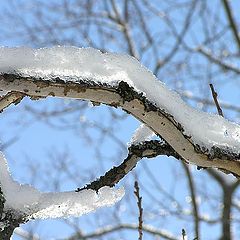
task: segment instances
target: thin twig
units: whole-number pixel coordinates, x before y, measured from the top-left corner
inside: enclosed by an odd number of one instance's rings
[[[182,240],[185,240],[186,234],[186,233],[185,229],[182,229]]]
[[[182,161],[182,165],[188,180],[189,190],[191,195],[192,203],[192,208],[194,220],[194,224],[196,239],[199,239],[200,232],[199,230],[200,226],[199,215],[198,205],[196,199],[196,191],[194,182],[188,165],[183,162]]]
[[[133,231],[138,230],[138,224],[130,223],[122,223],[120,224],[111,226],[106,226],[96,230],[94,232],[83,235],[81,232],[79,236],[79,232],[75,233],[70,237],[66,238],[62,238],[61,240],[80,240],[78,239],[84,240],[97,239],[101,239],[106,238],[106,235],[114,232],[118,232],[124,230],[131,230]],[[179,238],[170,233],[164,229],[159,229],[152,226],[143,224],[143,231],[153,236],[154,239],[177,240],[179,240]]]
[[[197,51],[203,55],[207,58],[208,58],[209,61],[213,62],[218,65],[225,71],[231,71],[237,74],[240,74],[240,69],[236,66],[233,64],[228,63],[224,61],[219,57],[215,56],[214,55],[211,51],[202,47],[198,47],[200,48],[197,48]]]
[[[229,23],[231,29],[233,34],[236,41],[237,46],[239,51],[240,51],[240,38],[238,33],[237,24],[235,22],[231,8],[229,4],[228,0],[222,0],[224,6],[225,12],[226,12]]]
[[[143,214],[142,201],[142,197],[140,197],[139,188],[138,182],[136,180],[134,186],[135,189],[134,194],[136,195],[138,208],[139,212],[138,222],[139,221],[138,227],[139,237],[139,238],[137,239],[142,240],[143,232]]]
[[[178,92],[181,96],[182,97],[192,101],[199,102],[205,105],[213,106],[214,105],[215,107],[215,103],[212,102],[212,99],[208,99],[199,97],[194,95],[190,92],[186,91],[178,91]],[[240,106],[234,105],[231,104],[226,102],[220,101],[220,102],[222,109],[224,109],[232,111],[239,112],[240,114]]]
[[[218,96],[217,92],[214,90],[213,84],[209,84],[212,94],[214,101],[218,111],[218,114],[223,117],[224,117],[223,112],[220,106],[217,98]]]

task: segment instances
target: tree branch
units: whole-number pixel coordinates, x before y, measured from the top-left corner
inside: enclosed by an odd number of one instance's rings
[[[143,228],[142,230],[143,224],[143,214],[142,201],[142,197],[140,197],[138,182],[136,180],[134,186],[135,189],[134,194],[136,195],[138,208],[139,212],[139,215],[138,219],[139,221],[138,226],[139,238],[137,239],[142,240],[143,232]]]
[[[221,223],[222,229],[222,235],[220,239],[221,240],[231,240],[232,238],[231,227],[232,215],[231,217],[232,208],[233,196],[235,191],[239,185],[240,181],[239,180],[233,181],[230,180],[225,178],[226,177],[213,169],[209,169],[207,170],[210,176],[215,179],[220,186],[223,192],[222,197],[223,208],[222,209],[222,219]]]
[[[189,188],[191,196],[192,202],[193,213],[195,228],[195,237],[200,240],[200,230],[199,232],[200,226],[200,220],[199,216],[198,205],[196,199],[195,188],[194,183],[189,167],[184,163],[182,164],[186,174],[188,181]]]
[[[219,115],[223,117],[224,117],[223,112],[219,104],[218,99],[218,97],[217,99],[218,95],[216,91],[215,92],[213,84],[209,84],[213,98],[217,109]]]
[[[76,191],[80,191],[84,189],[92,189],[96,191],[98,191],[101,187],[106,186],[112,187],[116,184],[128,174],[136,165],[142,158],[152,158],[160,155],[164,155],[173,156],[179,159],[181,159],[181,157],[166,143],[154,140],[150,141],[148,141],[135,145],[130,146],[128,150],[128,155],[122,163],[118,166],[111,169],[98,179],[89,184],[82,188],[78,188]]]
[[[240,40],[238,31],[237,26],[233,17],[232,10],[230,8],[229,1],[227,0],[222,0],[223,6],[224,4],[224,9],[226,13],[229,23],[231,29],[235,39],[238,49],[239,52],[240,50]]]
[[[14,234],[15,234],[24,239],[29,240],[40,240],[40,237],[36,234],[31,233],[27,231],[22,228],[17,228],[16,230],[15,228]]]
[[[196,102],[199,102],[205,105],[205,104],[211,106],[215,106],[215,103],[212,102],[212,98],[211,100],[209,99],[199,97],[194,95],[190,92],[186,91],[182,91],[178,92],[182,97]],[[240,106],[234,105],[231,104],[226,102],[221,102],[220,100],[221,107],[224,109],[234,111],[238,113],[240,113]]]
[[[199,52],[204,55],[204,56],[208,58],[209,61],[213,62],[218,65],[224,70],[226,71],[230,71],[236,73],[236,74],[240,74],[240,69],[232,64],[226,63],[217,57],[213,55],[210,51],[205,49],[201,47],[200,47],[196,50]]]
[[[126,112],[131,114],[151,128],[157,135],[162,137],[178,154],[181,158],[198,166],[205,167],[213,167],[221,169],[228,173],[232,173],[237,176],[240,176],[239,155],[232,151],[231,148],[221,148],[214,146],[209,150],[203,149],[192,141],[192,136],[184,135],[184,130],[180,123],[178,123],[172,115],[168,114],[165,110],[158,107],[141,93],[137,92],[134,88],[129,86],[126,82],[122,81],[115,86],[112,86],[105,83],[99,83],[95,80],[81,78],[77,82],[69,80],[66,82],[58,77],[53,77],[50,79],[43,79],[35,77],[24,77],[19,74],[5,74],[0,74],[0,87],[6,91],[16,91],[22,93],[26,92],[32,99],[50,96],[84,99],[100,103],[103,103],[115,107],[120,107]]]

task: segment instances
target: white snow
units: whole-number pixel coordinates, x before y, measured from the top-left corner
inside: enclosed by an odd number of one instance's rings
[[[43,193],[29,185],[22,185],[12,179],[8,169],[7,163],[1,151],[0,153],[0,181],[1,189],[3,192],[5,200],[5,209],[13,209],[20,213],[27,214],[29,218],[54,218],[74,216],[80,216],[87,213],[94,211],[98,208],[106,206],[109,206],[114,204],[122,198],[124,194],[124,188],[116,189],[108,187],[104,187],[99,190],[98,194],[93,190],[85,190],[78,192],[71,191],[67,192],[47,193]]]
[[[33,49],[23,47],[17,48],[12,48],[2,47],[0,50],[0,72],[5,73],[9,73],[18,72],[26,76],[37,76],[46,79],[51,79],[51,77],[59,77],[66,81],[76,81],[90,79],[96,82],[107,83],[110,85],[116,85],[120,81],[124,81],[133,87],[138,91],[143,93],[151,101],[171,115],[174,116],[175,120],[183,126],[185,134],[191,136],[194,143],[209,149],[214,146],[222,148],[229,148],[233,152],[240,154],[240,126],[229,121],[219,116],[198,111],[187,105],[176,92],[171,91],[148,70],[135,59],[126,55],[110,53],[102,53],[98,50],[90,48],[60,47]]]
[[[132,145],[140,143],[151,139],[155,134],[149,127],[144,124],[141,124],[136,130],[133,135],[130,141],[129,145]]]

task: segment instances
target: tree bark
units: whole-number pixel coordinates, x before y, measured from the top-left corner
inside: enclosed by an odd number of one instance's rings
[[[105,104],[115,107],[120,107],[125,111],[132,115],[150,127],[157,135],[161,137],[186,161],[201,167],[217,168],[225,172],[234,174],[236,176],[240,176],[239,154],[220,148],[214,147],[208,152],[196,144],[193,143],[191,136],[185,136],[183,127],[176,121],[172,115],[168,114],[146,98],[143,94],[137,92],[125,82],[121,81],[118,85],[114,86],[99,83],[95,80],[87,79],[79,80],[78,82],[64,81],[58,77],[45,80],[39,78],[29,77],[23,77],[17,74],[2,74],[0,77],[0,88],[10,92],[10,91],[19,92],[28,96],[33,99],[44,98],[48,96],[83,99]]]

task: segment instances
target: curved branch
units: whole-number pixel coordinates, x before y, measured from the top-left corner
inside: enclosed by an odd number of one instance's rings
[[[124,189],[111,189],[108,187],[99,189],[98,193],[92,190],[84,190],[79,193],[72,191],[49,193],[43,193],[28,185],[24,184],[21,185],[17,182],[13,180],[8,170],[8,167],[5,158],[0,151],[0,182],[1,186],[0,191],[0,239],[10,239],[14,229],[19,226],[19,224],[26,222],[30,219],[45,218],[55,218],[65,216],[65,217],[74,216],[80,216],[95,210],[100,207],[109,206],[117,202],[124,196]]]
[[[225,11],[229,22],[230,27],[234,36],[236,43],[237,46],[239,51],[240,51],[240,39],[237,27],[237,24],[235,22],[231,8],[229,3],[228,0],[222,0],[222,1],[224,8]]]
[[[23,77],[18,74],[2,74],[0,77],[0,86],[3,86],[6,91],[12,90],[27,94],[29,96],[33,99],[37,99],[49,96],[66,97],[86,99],[92,101],[100,103],[104,103],[110,106],[117,107],[122,107],[122,109],[131,114],[149,126],[154,132],[162,137],[165,141],[169,143],[178,154],[187,161],[202,167],[214,167],[225,170],[238,176],[240,176],[240,170],[238,161],[239,155],[216,148],[213,152],[205,153],[198,146],[193,144],[188,136],[184,135],[182,127],[174,121],[173,117],[165,113],[165,111],[157,107],[144,96],[136,91],[126,83],[122,81],[115,87],[91,81],[68,82],[66,83],[58,77],[50,80],[44,80],[32,77]]]
[[[115,107],[120,107],[125,111],[138,119],[152,129],[157,135],[162,137],[184,160],[202,167],[214,167],[235,175],[240,177],[240,167],[239,163],[240,155],[240,128],[237,124],[231,123],[221,117],[199,112],[186,105],[176,93],[172,92],[167,89],[148,71],[139,64],[137,60],[126,56],[111,54],[103,54],[98,51],[91,49],[63,48],[41,49],[40,50],[18,49],[15,54],[9,53],[7,49],[2,49],[2,56],[8,57],[8,54],[15,59],[15,65],[11,66],[11,62],[1,59],[3,63],[0,69],[0,89],[7,91],[16,91],[27,95],[34,99],[43,98],[48,96],[83,99],[105,104]],[[22,58],[21,51],[27,55],[26,59],[21,63]],[[16,65],[16,58],[20,58],[19,59]]]

